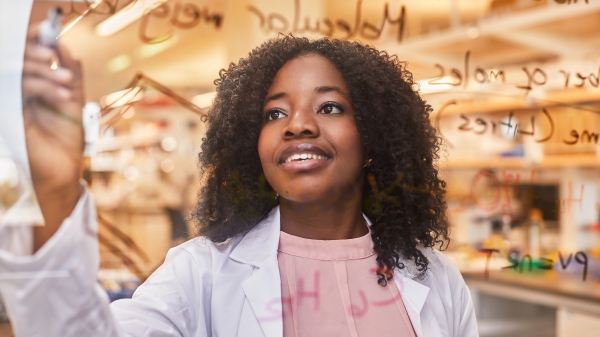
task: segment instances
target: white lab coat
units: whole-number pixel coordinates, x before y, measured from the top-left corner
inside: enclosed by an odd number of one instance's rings
[[[281,295],[280,277],[277,259],[277,250],[280,230],[279,207],[273,209],[267,218],[246,234],[232,239],[222,244],[215,244],[204,238],[196,238],[170,250],[163,265],[136,291],[132,299],[118,300],[109,305],[106,294],[96,281],[96,272],[99,261],[96,235],[97,225],[93,202],[89,193],[84,189],[81,198],[71,216],[67,218],[55,235],[35,255],[28,255],[22,245],[14,245],[17,237],[25,238],[28,228],[4,228],[0,234],[0,290],[5,298],[17,337],[40,336],[48,337],[161,336],[249,336],[282,337],[281,307],[272,305]],[[427,248],[425,252],[431,263],[425,279],[416,279],[405,269],[395,271],[394,279],[402,295],[409,316],[417,336],[462,337],[478,336],[475,315],[469,291],[456,267],[439,252]]]

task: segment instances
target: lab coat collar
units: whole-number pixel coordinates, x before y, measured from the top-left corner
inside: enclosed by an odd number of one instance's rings
[[[231,253],[230,258],[241,263],[248,264],[259,268],[271,257],[276,257],[279,243],[280,231],[280,211],[278,205],[260,222],[245,235]]]
[[[230,255],[230,258],[241,263],[248,264],[258,268],[242,285],[247,298],[266,337],[282,337],[282,312],[281,303],[274,303],[281,300],[281,292],[280,275],[277,260],[277,255],[280,233],[280,214],[279,205],[269,213],[267,217],[245,235]],[[414,275],[405,268],[401,270],[396,269],[394,273],[394,279],[403,299],[409,317],[418,337],[424,336],[421,321],[421,313],[430,289],[416,280]],[[370,220],[363,214],[367,224],[371,226]],[[410,265],[410,261],[402,261],[406,265]]]
[[[420,337],[424,336],[421,321],[421,313],[430,289],[430,288],[418,282],[411,278],[406,276],[397,269],[394,271],[394,280],[402,297],[406,310],[417,336]]]

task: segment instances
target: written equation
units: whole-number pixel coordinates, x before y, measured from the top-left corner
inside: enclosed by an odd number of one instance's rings
[[[530,273],[534,268],[533,258],[527,254],[522,257],[520,257],[519,251],[511,249],[507,255],[507,260],[509,261],[510,265],[502,267],[502,269],[511,269],[523,273],[525,265]],[[582,266],[582,280],[586,282],[587,278],[589,260],[587,255],[583,251],[579,251],[574,254],[570,253],[565,261],[562,252],[558,251],[558,261],[562,270],[567,269],[573,260]],[[551,270],[555,268],[555,261],[549,258],[541,257],[538,260],[542,263],[536,264],[535,268],[543,270]],[[484,274],[486,279],[489,279],[489,262],[493,253],[500,253],[500,250],[496,249],[480,249],[479,251],[487,254]]]

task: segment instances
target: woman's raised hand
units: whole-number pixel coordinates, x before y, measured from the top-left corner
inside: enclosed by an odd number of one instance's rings
[[[59,42],[55,48],[42,47],[37,44],[39,25],[32,25],[29,31],[25,51],[22,86],[26,143],[34,188],[45,220],[45,226],[35,228],[34,250],[39,249],[54,233],[76,205],[80,192],[79,182],[84,144],[84,136],[82,124],[82,109],[84,103],[80,63],[71,57],[70,53]]]

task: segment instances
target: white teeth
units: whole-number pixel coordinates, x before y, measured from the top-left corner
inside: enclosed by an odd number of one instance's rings
[[[287,163],[298,160],[317,159],[326,159],[326,156],[313,154],[309,153],[304,153],[302,154],[295,154],[287,158],[284,162]]]

